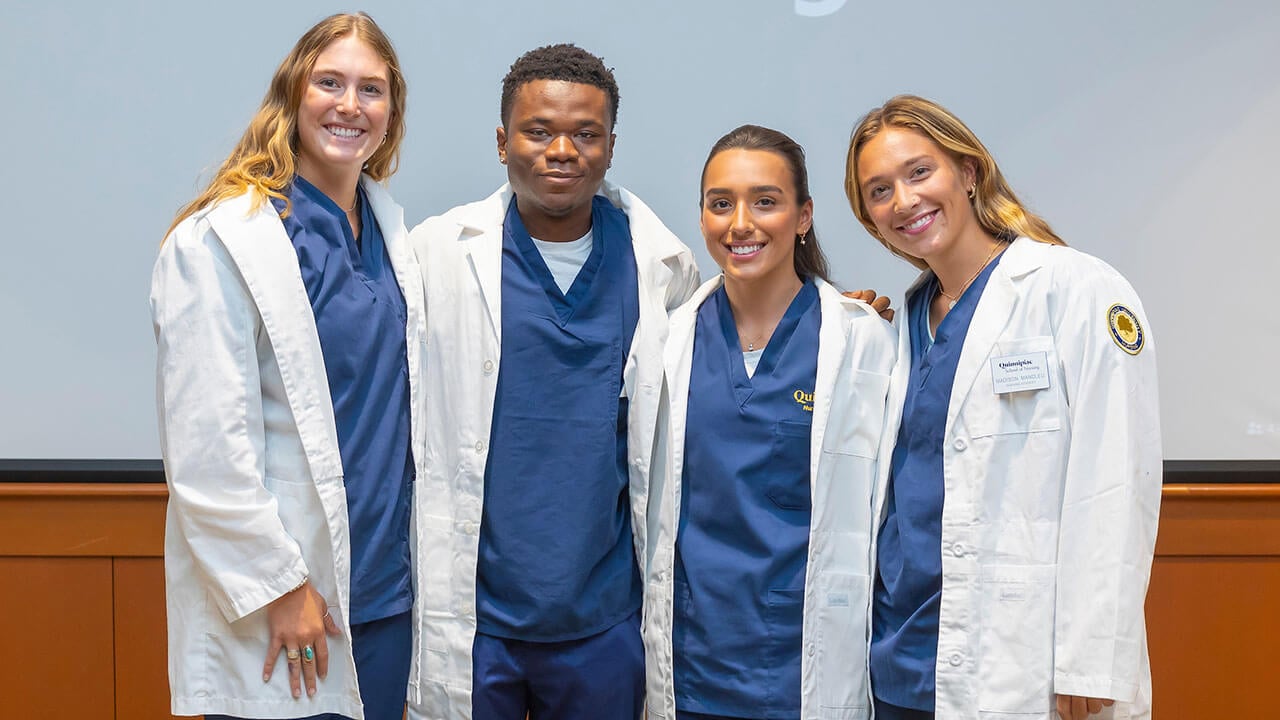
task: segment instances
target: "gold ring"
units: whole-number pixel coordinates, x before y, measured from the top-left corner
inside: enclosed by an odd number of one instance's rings
[[[287,660],[291,663],[299,661],[300,654],[299,650],[295,649],[286,649],[286,656]]]

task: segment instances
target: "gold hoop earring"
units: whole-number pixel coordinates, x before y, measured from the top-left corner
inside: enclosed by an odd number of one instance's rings
[[[971,200],[975,199],[976,191],[976,183],[969,188],[968,192],[968,196]]]

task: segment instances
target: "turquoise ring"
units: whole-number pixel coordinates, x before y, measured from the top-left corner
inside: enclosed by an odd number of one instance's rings
[[[303,647],[302,653],[303,661],[307,663],[313,662],[315,657],[314,652],[312,647],[308,645]]]

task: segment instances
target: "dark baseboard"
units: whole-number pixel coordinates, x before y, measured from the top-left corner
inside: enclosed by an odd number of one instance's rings
[[[164,483],[163,461],[156,459],[77,459],[63,460],[41,459],[0,459],[0,482],[21,483],[73,482],[82,483]],[[1280,483],[1280,460],[1165,460],[1164,465],[1164,484],[1246,483],[1251,484]]]
[[[0,459],[0,482],[15,483],[165,483],[163,463],[158,459]]]

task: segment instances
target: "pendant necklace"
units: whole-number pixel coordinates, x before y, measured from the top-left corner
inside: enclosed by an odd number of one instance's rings
[[[937,287],[939,293],[949,301],[948,309],[954,308],[960,298],[971,284],[982,272],[1003,243],[998,240],[984,261],[978,268],[976,272],[963,284],[957,295],[952,295],[943,290],[939,279]]]

